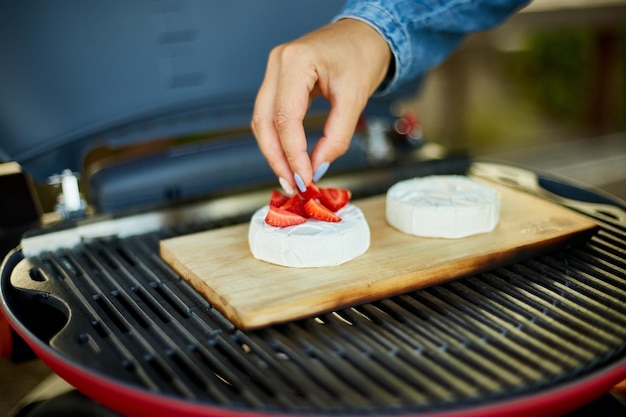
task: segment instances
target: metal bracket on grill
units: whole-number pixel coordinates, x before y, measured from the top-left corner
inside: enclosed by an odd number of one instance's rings
[[[25,257],[31,257],[47,251],[52,251],[63,248],[72,248],[85,241],[110,236],[126,237],[158,230],[164,224],[164,216],[159,213],[147,213],[118,219],[78,221],[30,232],[25,235],[21,241],[21,247]]]
[[[119,217],[109,216],[97,217],[69,222],[48,228],[36,230],[26,234],[21,241],[22,252],[26,258],[38,255],[43,252],[52,251],[63,248],[72,248],[83,242],[106,237],[116,237],[121,238],[154,232],[170,227],[179,227],[186,224],[197,224],[203,222],[237,217],[265,203],[268,194],[267,190],[256,192],[251,192],[244,195],[236,195],[179,207]]]
[[[58,203],[55,207],[55,209],[63,219],[83,218],[85,215],[87,207],[87,203],[82,197],[80,193],[77,174],[66,168],[61,174],[51,176],[48,180],[48,184],[56,186],[61,185],[61,193],[58,199]]]

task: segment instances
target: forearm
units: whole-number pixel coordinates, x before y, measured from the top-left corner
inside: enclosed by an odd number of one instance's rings
[[[342,11],[335,19],[352,18],[371,24],[388,43],[392,52],[395,68],[391,76],[379,90],[378,95],[394,90],[397,86],[422,74],[441,63],[459,44],[467,34],[490,29],[496,26],[530,1],[527,0],[365,0],[348,0]]]

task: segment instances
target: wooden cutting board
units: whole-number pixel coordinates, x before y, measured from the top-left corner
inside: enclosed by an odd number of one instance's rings
[[[371,230],[371,246],[365,254],[343,265],[319,268],[291,268],[274,265],[255,259],[250,252],[247,239],[248,223],[164,240],[160,242],[161,257],[239,328],[250,329],[311,316],[341,308],[391,296],[520,261],[563,247],[577,239],[588,239],[598,227],[593,221],[570,210],[534,196],[493,183],[487,183],[498,190],[501,200],[501,215],[499,224],[493,232],[459,239],[421,238],[404,234],[389,226],[385,219],[385,196],[379,196],[353,202],[364,212]]]

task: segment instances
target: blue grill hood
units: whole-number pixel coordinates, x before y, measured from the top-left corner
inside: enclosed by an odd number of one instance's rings
[[[302,0],[226,1],[222,2],[158,0],[150,1],[102,0],[96,1],[65,0],[40,2],[1,2],[0,10],[0,159],[17,161],[34,179],[41,181],[65,169],[80,171],[85,154],[95,146],[105,144],[114,147],[189,134],[248,126],[256,92],[262,80],[268,54],[273,46],[288,41],[329,22],[342,6],[342,1]]]

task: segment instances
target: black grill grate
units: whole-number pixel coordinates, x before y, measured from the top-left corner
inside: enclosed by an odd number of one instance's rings
[[[159,234],[95,240],[69,250],[60,250],[31,259],[30,277],[12,279],[14,308],[24,304],[29,311],[17,312],[38,335],[77,364],[149,391],[223,407],[264,411],[330,413],[415,412],[452,409],[527,394],[578,377],[621,358],[626,347],[626,230],[620,222],[602,215],[596,218],[602,228],[587,244],[507,267],[403,295],[303,320],[248,332],[239,331],[161,260],[158,253]]]

